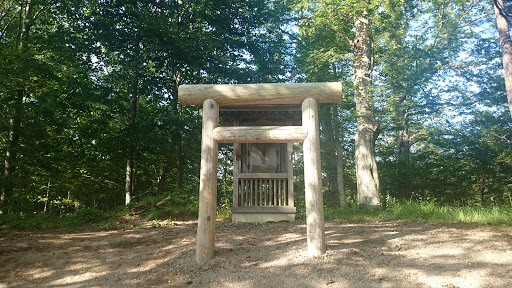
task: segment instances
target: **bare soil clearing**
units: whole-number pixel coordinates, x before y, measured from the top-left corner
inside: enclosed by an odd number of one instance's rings
[[[401,222],[326,222],[327,253],[320,257],[309,257],[306,252],[306,227],[304,222],[288,223],[246,224],[226,222],[217,222],[216,247],[216,257],[205,265],[197,265],[194,260],[197,221],[187,221],[163,226],[101,232],[0,232],[0,287],[233,287],[504,287],[512,287],[512,229],[508,227],[493,227],[463,224],[432,224]]]

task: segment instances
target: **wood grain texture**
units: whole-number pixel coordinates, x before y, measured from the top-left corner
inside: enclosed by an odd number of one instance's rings
[[[219,143],[294,143],[303,142],[307,135],[306,129],[301,126],[240,126],[238,127],[219,127],[214,129],[213,134],[214,139]]]
[[[336,103],[341,101],[342,91],[342,85],[338,82],[322,82],[320,83],[275,83],[253,84],[217,84],[183,85],[179,87],[179,100],[182,105],[201,105],[206,99],[213,99],[220,105],[263,105],[286,104],[300,104],[307,98],[313,98],[319,103]]]
[[[219,120],[219,105],[213,100],[210,99],[204,102],[203,109],[202,139],[201,146],[201,160],[200,177],[199,200],[199,209],[197,235],[196,250],[196,262],[201,264],[211,260],[214,256],[215,234],[216,215],[217,193],[217,180],[218,150],[218,144],[213,137],[213,130],[218,126]]]
[[[307,229],[307,239],[308,253],[313,256],[320,256],[326,252],[323,201],[321,172],[320,149],[319,124],[318,119],[318,104],[313,98],[307,98],[302,105],[302,120],[303,126],[308,130],[308,135],[303,144],[304,160],[304,171],[305,193]]]

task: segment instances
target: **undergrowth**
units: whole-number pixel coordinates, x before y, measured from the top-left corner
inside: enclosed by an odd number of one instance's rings
[[[441,206],[432,201],[397,201],[393,199],[387,199],[385,209],[379,209],[355,206],[337,208],[325,207],[325,220],[377,220],[388,221],[399,220],[433,222],[454,222],[475,223],[491,225],[503,225],[512,226],[512,206],[494,207],[461,207]],[[0,230],[27,230],[50,229],[79,229],[87,225],[99,223],[106,227],[116,227],[116,225],[108,225],[129,214],[131,208],[126,206],[109,213],[93,208],[82,209],[70,214],[60,217],[55,215],[38,213],[34,214],[14,214],[0,215]],[[151,208],[140,215],[150,221],[173,221],[177,219],[196,219],[198,215],[198,209],[196,205],[187,207],[179,206],[175,203],[171,203],[159,208]],[[227,205],[220,205],[217,210],[217,220],[231,220],[231,208]],[[300,211],[298,208],[296,220],[302,219]],[[152,199],[148,202],[156,203],[159,199]]]
[[[145,214],[147,220],[166,220],[182,218],[196,218],[198,214],[198,207],[191,207],[169,206],[165,206],[160,208],[152,208],[143,214]]]
[[[170,195],[172,200],[156,209],[154,205],[169,195],[155,196],[149,196],[141,199],[139,203],[133,202],[128,205],[119,207],[115,210],[110,212],[105,212],[95,208],[90,208],[80,209],[74,212],[61,216],[49,213],[24,213],[0,215],[0,230],[40,230],[55,229],[72,230],[76,229],[80,230],[90,225],[95,225],[102,229],[121,229],[126,226],[119,223],[124,222],[123,218],[130,215],[132,208],[143,202],[146,203],[147,208],[137,213],[137,217],[142,218],[148,221],[157,221],[171,222],[177,220],[184,220],[197,219],[198,213],[198,204],[196,199],[185,199],[177,193]],[[220,208],[218,218],[227,219],[231,218],[230,209]]]
[[[478,206],[472,207],[460,207],[442,206],[437,204],[433,201],[396,201],[391,199],[393,201],[387,201],[387,205],[385,209],[372,209],[359,207],[325,208],[325,218],[333,220],[403,220],[433,222],[454,222],[475,223],[493,225],[505,225],[512,226],[512,207],[508,206],[498,207],[482,207]]]
[[[79,210],[72,214],[66,215],[62,217],[50,214],[39,213],[29,214],[24,213],[14,214],[0,215],[0,230],[34,230],[57,229],[74,229],[85,225],[99,223],[111,219],[112,215],[104,212],[95,208],[88,208]]]

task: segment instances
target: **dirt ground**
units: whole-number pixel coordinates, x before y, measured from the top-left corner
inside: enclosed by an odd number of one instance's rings
[[[255,287],[499,287],[512,287],[512,227],[494,227],[463,224],[431,224],[400,222],[326,222],[327,253],[320,257],[309,257],[306,252],[306,227],[304,222],[286,223],[247,224],[225,222],[217,222],[216,257],[205,265],[197,265],[194,261],[197,222],[187,221],[156,227],[155,223],[147,223],[136,229],[109,231],[67,232],[0,232],[0,287]]]

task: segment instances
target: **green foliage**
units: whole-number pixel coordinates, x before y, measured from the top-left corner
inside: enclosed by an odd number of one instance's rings
[[[67,217],[70,217],[75,218],[80,223],[89,224],[98,223],[106,220],[110,218],[110,216],[104,212],[96,208],[88,208],[86,209],[81,209]]]
[[[27,214],[23,213],[15,214],[0,215],[0,229],[11,230],[22,230],[45,229],[76,229],[86,225],[98,223],[111,219],[111,215],[108,214],[95,208],[81,209],[74,213],[59,217],[55,215],[39,213]]]
[[[328,220],[369,220],[380,219],[382,211],[365,207],[357,206],[352,207],[345,207],[339,208],[325,207],[325,219]]]
[[[231,207],[227,206],[217,207],[217,219],[226,220],[231,220],[232,216],[231,209]]]
[[[170,195],[172,198],[171,202],[176,206],[185,207],[198,207],[199,203],[199,198],[198,191],[196,191],[192,192],[192,191],[188,192],[185,190],[178,190],[176,191],[171,193]]]
[[[184,219],[197,218],[198,212],[198,208],[192,207],[170,206],[158,208],[151,208],[147,213],[146,220],[167,220]]]
[[[349,205],[354,205],[356,188],[354,155],[355,109],[352,75],[354,16],[369,2],[375,48],[374,89],[376,112],[380,133],[376,146],[382,193],[410,202],[398,202],[388,196],[385,212],[356,207],[339,209],[326,208],[327,218],[368,219],[403,219],[437,221],[475,221],[479,223],[509,223],[510,211],[504,206],[512,203],[512,124],[505,106],[506,98],[498,42],[492,32],[494,21],[481,11],[492,11],[491,2],[466,0],[422,2],[397,0],[387,1],[322,1],[302,0],[284,1],[266,0],[244,1],[78,1],[56,0],[47,5],[41,1],[1,2],[0,24],[0,145],[3,166],[0,175],[0,188],[8,190],[1,206],[0,225],[5,229],[44,229],[72,227],[107,220],[109,215],[125,216],[136,203],[124,207],[124,193],[127,152],[133,147],[135,163],[133,199],[153,204],[170,194],[173,198],[169,206],[148,211],[148,219],[165,219],[197,215],[201,133],[201,107],[179,106],[177,91],[179,85],[191,83],[250,83],[292,81],[341,81],[344,88],[343,103],[320,105],[320,115],[324,200],[330,206],[337,205],[335,146],[339,140],[345,150],[345,182]],[[229,219],[232,188],[232,152],[228,146],[221,146],[218,188],[218,217]],[[305,219],[301,155],[297,152],[294,170],[297,219]],[[131,98],[136,89],[138,100],[137,118],[132,127],[128,125]],[[23,32],[23,3],[33,5],[29,30]],[[398,135],[403,132],[409,141],[401,159],[398,154]],[[408,193],[399,194],[398,185],[408,186]]]
[[[325,208],[325,218],[332,220],[375,220],[394,221],[398,220],[427,222],[436,223],[461,222],[468,223],[475,223],[491,225],[505,225],[512,226],[512,207],[508,206],[490,207],[482,207],[478,206],[470,207],[466,206],[464,207],[442,206],[437,204],[433,201],[415,201],[411,200],[405,201],[398,201],[388,197],[386,208],[383,210],[370,209],[362,207]]]

